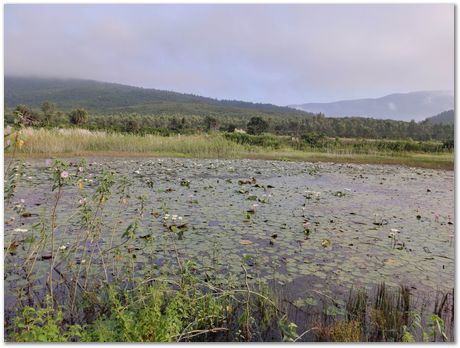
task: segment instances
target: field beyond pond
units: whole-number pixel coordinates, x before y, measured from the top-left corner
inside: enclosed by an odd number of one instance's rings
[[[404,288],[411,296],[410,306],[419,309],[424,324],[428,313],[437,313],[449,338],[453,308],[447,309],[454,286],[454,172],[410,167],[361,164],[294,162],[268,160],[99,157],[86,158],[86,165],[77,158],[67,158],[68,164],[28,158],[23,166],[13,163],[14,196],[5,205],[5,313],[13,340],[21,340],[13,319],[25,304],[42,303],[54,281],[54,303],[66,303],[76,316],[65,319],[67,324],[80,323],[97,314],[76,310],[74,304],[82,301],[82,308],[99,301],[96,289],[91,290],[91,284],[121,283],[126,290],[177,269],[189,277],[198,277],[218,288],[231,285],[235,289],[261,289],[264,283],[288,309],[283,320],[290,320],[298,330],[293,334],[293,326],[281,324],[281,336],[251,334],[248,299],[242,309],[244,325],[231,340],[314,340],[319,319],[328,329],[332,318],[349,318],[351,289],[362,289],[371,293],[383,283],[390,289]],[[77,140],[49,136],[45,131],[28,131],[22,153],[37,154],[96,151],[133,151],[129,142],[111,142],[109,135],[84,137]],[[204,137],[183,139],[180,143],[171,138],[145,137],[146,146],[136,151],[190,155],[197,151],[205,157],[238,157],[246,147],[221,138],[216,149]],[[347,319],[342,336],[337,335],[338,326],[324,331],[323,340],[349,340],[355,324],[360,326],[358,340],[402,340],[391,327],[374,332],[356,319]],[[205,337],[226,330],[206,321]],[[102,320],[87,340],[103,340],[99,330],[106,323]],[[168,336],[166,340],[194,337],[195,332],[183,328],[182,336]],[[270,154],[258,152],[250,152],[253,157],[270,158]],[[237,307],[226,304],[225,311],[227,318]],[[442,333],[434,331],[432,340],[442,339]],[[410,334],[417,340],[420,333],[417,328]],[[297,152],[288,152],[295,158]]]
[[[80,129],[43,129],[26,128],[21,130],[20,138],[25,142],[16,152],[27,157],[35,157],[110,156],[115,157],[119,156],[140,157],[144,156],[197,158],[282,160],[319,162],[387,164],[404,165],[416,167],[454,170],[454,154],[452,148],[446,148],[442,142],[421,142],[410,140],[336,139],[308,137],[304,138],[297,138],[267,134],[257,136],[237,133],[219,133],[163,136],[157,135],[138,135],[123,133],[110,133]],[[12,152],[6,152],[8,157]]]

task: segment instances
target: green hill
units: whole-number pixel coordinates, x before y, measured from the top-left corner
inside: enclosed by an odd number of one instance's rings
[[[10,109],[19,104],[24,104],[37,108],[45,101],[53,102],[61,111],[69,111],[75,108],[82,107],[95,114],[136,113],[142,115],[208,116],[226,116],[248,118],[253,116],[308,117],[313,114],[286,107],[282,107],[269,104],[264,104],[226,100],[220,100],[193,95],[160,90],[135,87],[120,84],[100,82],[92,80],[20,77],[6,76],[5,81],[5,104]]]
[[[455,120],[455,114],[454,110],[449,110],[440,113],[434,116],[428,118],[423,122],[426,122],[432,124],[445,124],[445,125],[449,124],[453,125]]]

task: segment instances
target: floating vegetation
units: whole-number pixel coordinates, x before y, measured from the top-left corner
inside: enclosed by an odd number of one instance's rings
[[[422,333],[410,327],[414,320],[400,320],[397,313],[404,311],[404,294],[400,294],[398,310],[385,292],[379,293],[380,302],[366,309],[366,323],[361,319],[364,295],[347,306],[339,302],[352,286],[377,286],[382,280],[393,289],[403,280],[413,294],[450,292],[454,285],[454,254],[451,219],[454,203],[444,198],[453,187],[453,173],[425,170],[412,181],[410,169],[397,167],[317,164],[314,176],[308,174],[304,163],[270,161],[161,159],[125,159],[89,160],[85,165],[74,159],[65,162],[37,160],[8,165],[10,169],[24,167],[5,203],[5,316],[9,340],[42,340],[59,340],[41,331],[46,323],[54,323],[65,340],[104,340],[104,331],[108,340],[169,340],[173,341],[214,340],[324,340],[386,340],[423,340]],[[308,290],[295,305],[337,320],[317,324],[317,328],[302,336],[309,329],[291,315],[285,305],[289,298],[287,288]],[[422,325],[430,340],[444,340],[450,324],[441,298],[437,306],[443,308],[435,321],[422,315]],[[175,328],[156,328],[159,336],[148,334],[143,318],[151,315],[178,323]],[[436,219],[427,213],[414,224],[416,210],[439,212]],[[392,175],[384,190],[380,187],[381,175]],[[191,321],[174,313],[173,308],[182,308]],[[69,322],[92,326],[86,333]],[[28,333],[20,329],[23,322],[34,323]],[[138,306],[147,295],[153,296],[144,309]],[[370,335],[371,319],[381,327]],[[407,326],[393,334],[387,333],[396,325]],[[331,192],[348,193],[344,199],[337,199]],[[440,188],[426,195],[427,184]],[[52,312],[47,304],[47,295],[55,302]],[[435,324],[435,337],[426,324]],[[394,318],[391,325],[382,324],[389,317]],[[324,303],[329,298],[337,299],[332,303]],[[135,330],[136,322],[144,333]],[[164,311],[154,312],[159,305]]]

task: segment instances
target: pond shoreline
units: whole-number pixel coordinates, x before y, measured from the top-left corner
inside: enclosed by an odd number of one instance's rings
[[[348,155],[344,155],[316,152],[291,152],[269,151],[262,153],[242,153],[235,156],[191,156],[187,154],[163,152],[132,152],[110,151],[74,151],[76,152],[46,153],[17,153],[15,157],[23,159],[62,158],[91,157],[98,158],[102,157],[119,158],[150,158],[205,159],[236,160],[238,159],[257,160],[271,160],[293,162],[307,162],[314,163],[319,162],[326,163],[386,165],[389,166],[401,166],[440,170],[443,171],[454,171],[454,158],[446,160],[442,157],[438,155],[410,154],[401,156],[381,155],[362,155],[358,154]],[[13,158],[12,154],[8,153],[4,153],[5,159]]]

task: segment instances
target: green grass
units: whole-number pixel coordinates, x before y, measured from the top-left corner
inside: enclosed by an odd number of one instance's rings
[[[344,163],[359,163],[404,165],[418,167],[454,170],[454,152],[426,152],[379,150],[372,145],[372,141],[366,141],[366,148],[356,146],[351,142],[343,142],[339,145],[320,147],[310,147],[298,141],[294,141],[287,137],[277,137],[269,135],[255,137],[250,140],[260,145],[241,143],[241,137],[236,137],[223,133],[200,134],[194,135],[179,135],[166,137],[157,135],[147,135],[143,136],[131,134],[97,132],[80,129],[42,129],[26,128],[21,130],[20,138],[24,140],[24,145],[18,150],[18,154],[28,157],[45,157],[58,156],[62,157],[83,156],[147,156],[201,158],[240,159],[244,158],[253,159],[304,161],[320,161]]]

